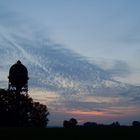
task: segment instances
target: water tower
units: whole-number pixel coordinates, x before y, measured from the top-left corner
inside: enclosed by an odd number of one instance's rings
[[[9,78],[8,90],[13,93],[20,93],[18,94],[23,93],[27,93],[28,91],[28,78],[29,80],[28,76],[28,72],[26,67],[18,60],[14,65],[12,65],[9,71],[9,73],[8,80]]]

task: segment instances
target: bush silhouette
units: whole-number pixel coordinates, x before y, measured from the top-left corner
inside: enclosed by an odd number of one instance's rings
[[[133,127],[139,127],[140,129],[140,122],[138,121],[133,121],[132,124]]]
[[[65,120],[63,122],[63,127],[66,128],[72,128],[76,127],[77,123],[78,123],[76,119],[75,118],[71,118],[69,121]]]
[[[19,96],[19,100],[17,100],[17,96],[16,93],[10,93],[6,90],[2,89],[0,89],[0,127],[47,127],[48,121],[47,117],[49,114],[48,110],[46,105],[41,104],[38,102],[34,102],[32,98],[27,94],[20,94]]]

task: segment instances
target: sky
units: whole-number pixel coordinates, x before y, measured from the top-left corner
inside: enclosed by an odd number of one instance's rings
[[[2,32],[2,26],[4,26],[14,30],[17,26],[21,26],[23,28],[29,28],[33,30],[39,29],[39,33],[41,31],[43,35],[47,36],[50,40],[59,44],[75,52],[88,59],[92,63],[99,65],[102,69],[107,70],[111,68],[117,69],[117,67],[122,71],[128,71],[129,74],[118,75],[114,76],[114,79],[119,81],[137,86],[140,86],[140,66],[139,61],[140,57],[139,52],[140,54],[140,14],[140,7],[139,9],[140,1],[138,0],[82,0],[17,0],[0,0],[0,28]],[[68,111],[64,109],[67,115],[61,114],[59,116],[61,119],[61,115],[67,118],[72,114],[85,115],[83,116],[89,115],[92,119],[93,115],[99,116],[95,120],[101,120],[103,115],[106,120],[108,120],[109,112],[103,111],[105,112],[91,111],[81,112],[77,110]],[[132,106],[127,112],[126,108],[120,108],[115,113],[123,112],[125,110],[127,115],[131,117],[131,113],[135,112],[137,118],[139,111],[134,107],[136,106]],[[41,92],[42,98],[49,98],[53,103],[55,99],[47,96],[53,96],[58,98],[59,95],[55,93],[53,94],[45,94]],[[104,98],[104,102],[108,104],[113,101],[117,102],[117,99],[112,98]],[[95,97],[95,102],[97,103],[101,102],[99,97]],[[89,100],[90,96],[84,97],[85,101],[92,102]],[[125,116],[122,116],[122,120],[125,120]],[[117,116],[113,115],[112,120]],[[26,36],[30,36],[30,33]],[[113,109],[110,109],[113,113]],[[55,114],[53,117],[55,118]],[[82,123],[82,117],[81,120]]]
[[[4,11],[8,13],[12,12],[20,17],[16,22],[22,22],[22,21],[31,23],[33,22],[44,27],[50,38],[56,42],[60,43],[66,47],[71,49],[78,53],[99,64],[105,69],[111,67],[113,60],[120,60],[126,62],[130,68],[131,72],[129,76],[121,78],[120,76],[115,78],[127,83],[140,85],[140,81],[138,77],[140,76],[139,72],[140,68],[138,61],[140,48],[139,46],[140,42],[140,29],[139,24],[140,20],[139,11],[139,6],[140,2],[137,0],[132,1],[130,0],[117,1],[113,0],[70,0],[72,1],[64,0],[24,0],[26,1],[17,0],[7,1],[1,0],[1,11]],[[8,17],[12,19],[14,17]]]

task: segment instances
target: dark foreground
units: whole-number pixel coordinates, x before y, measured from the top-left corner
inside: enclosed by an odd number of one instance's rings
[[[20,139],[30,138],[37,139],[59,139],[63,138],[68,139],[84,139],[86,140],[87,138],[94,139],[132,139],[136,138],[139,139],[140,135],[140,128],[127,127],[111,128],[106,128],[102,127],[98,128],[96,127],[94,128],[1,128],[0,131],[0,138],[4,137],[5,139],[8,138],[12,139],[12,137]]]

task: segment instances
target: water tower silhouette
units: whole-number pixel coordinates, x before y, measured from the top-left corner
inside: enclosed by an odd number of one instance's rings
[[[28,93],[28,78],[29,80],[28,76],[28,72],[26,67],[18,60],[16,63],[17,64],[12,65],[9,71],[9,74],[8,79],[9,79],[8,88],[9,91],[15,93],[20,93],[18,94],[23,93]]]

